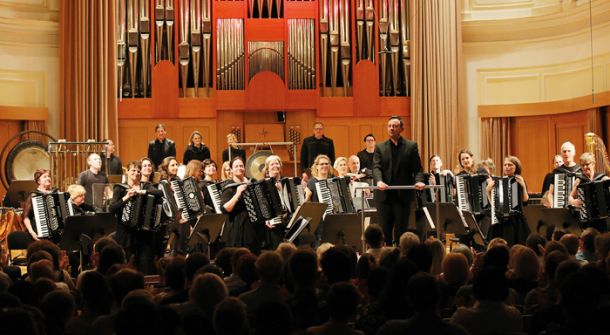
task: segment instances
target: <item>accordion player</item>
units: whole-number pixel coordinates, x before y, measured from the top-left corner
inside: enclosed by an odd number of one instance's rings
[[[455,176],[456,198],[458,208],[462,211],[468,211],[475,215],[483,214],[488,206],[488,200],[484,191],[486,187],[486,181],[488,176],[483,174],[469,175],[463,174]]]
[[[197,215],[205,210],[205,204],[201,190],[198,184],[193,177],[189,177],[189,178],[182,180],[175,179],[168,182],[162,181],[159,185],[159,187],[163,192],[169,206],[165,210],[167,215],[171,217],[175,215],[178,210],[182,210],[182,216],[187,221],[192,222],[197,220]]]
[[[62,233],[65,221],[68,216],[74,215],[73,209],[69,202],[69,194],[64,192],[51,192],[53,193],[44,194],[36,193],[36,195],[32,196],[32,207],[36,228],[38,238],[49,238],[53,240],[58,240]]]
[[[249,219],[251,223],[264,222],[268,220],[281,220],[280,216],[283,214],[283,205],[278,191],[275,185],[276,181],[274,178],[271,178],[248,184],[243,197]]]
[[[325,214],[339,214],[354,213],[355,211],[349,185],[351,178],[349,177],[336,177],[328,179],[324,179],[316,181],[315,186],[317,195],[320,202],[329,204]]]
[[[515,177],[493,177],[493,183],[491,186],[491,193],[489,201],[490,207],[491,225],[499,224],[501,220],[522,211],[520,196],[520,187]]]
[[[418,207],[421,208],[427,204],[436,202],[436,198],[442,203],[446,203],[453,202],[454,177],[450,174],[430,173],[424,173],[424,181],[426,185],[441,185],[445,187],[437,191],[436,189],[417,190],[416,195]],[[432,179],[434,179],[434,184],[432,184]],[[439,196],[436,196],[437,192]]]

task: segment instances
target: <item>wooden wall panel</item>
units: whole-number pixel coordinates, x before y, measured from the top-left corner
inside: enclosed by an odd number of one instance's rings
[[[7,144],[8,140],[23,130],[23,122],[15,120],[0,120],[0,151]],[[0,158],[2,162],[2,170],[0,173],[4,176],[5,169],[6,159],[8,155],[10,148],[19,142],[12,141],[11,146],[7,150],[4,155]],[[6,190],[0,182],[0,195],[3,198],[6,193]]]

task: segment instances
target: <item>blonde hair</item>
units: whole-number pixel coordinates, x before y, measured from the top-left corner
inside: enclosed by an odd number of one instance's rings
[[[230,179],[230,176],[225,172],[227,168],[228,169],[230,170],[230,166],[228,161],[224,161],[221,168],[221,180],[226,180]]]
[[[281,169],[283,165],[282,162],[281,158],[277,155],[269,155],[265,160],[265,164],[263,170],[263,174],[266,176],[268,176],[269,166],[272,161],[276,160],[279,164]]]
[[[190,176],[195,177],[197,176],[197,172],[202,170],[203,169],[201,161],[197,160],[192,160],[186,165],[185,172],[185,178],[192,177]]]
[[[592,153],[588,152],[584,152],[579,158],[580,162],[584,161],[593,164],[594,166],[596,162],[595,157]]]
[[[348,174],[349,172],[348,159],[345,157],[342,156],[337,158],[336,159],[334,163],[333,167],[339,174],[338,167],[340,163],[340,162],[344,161],[346,165],[347,171]]]
[[[318,166],[320,160],[322,159],[326,159],[329,163],[329,169],[328,176],[326,177],[332,177],[333,174],[334,176],[334,171],[331,165],[330,167],[330,164],[332,164],[332,162],[328,156],[323,154],[317,156],[316,157],[313,164],[312,163],[311,172],[313,177],[318,178],[319,176],[318,177],[317,164]]]
[[[81,185],[76,184],[72,184],[68,186],[67,191],[70,195],[70,197],[73,201],[77,197],[86,195],[86,189]]]

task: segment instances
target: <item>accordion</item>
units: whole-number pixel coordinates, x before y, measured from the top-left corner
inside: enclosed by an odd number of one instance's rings
[[[577,197],[584,203],[580,210],[579,214],[581,222],[585,222],[600,219],[604,219],[609,217],[610,208],[609,204],[610,198],[610,180],[603,181],[593,181],[579,184],[577,188]]]
[[[493,177],[494,183],[491,193],[490,205],[491,217],[491,224],[493,225],[499,223],[500,219],[508,217],[512,214],[520,211],[521,202],[519,196],[519,185],[514,177]]]
[[[304,203],[305,199],[305,195],[304,190],[301,184],[301,179],[297,177],[291,178],[282,178],[281,182],[283,186],[283,195],[284,199],[288,199],[289,210],[294,213],[299,206]]]
[[[121,216],[121,223],[129,228],[145,231],[151,231],[158,230],[161,226],[161,222],[162,204],[154,195],[146,193],[133,196],[124,206]]]
[[[260,181],[248,184],[246,189],[243,194],[243,198],[249,219],[251,223],[263,222],[269,220],[278,221],[276,220],[283,212],[283,208],[280,196],[275,184],[277,180],[273,179],[266,179]]]
[[[40,195],[32,197],[32,202],[35,221],[38,237],[41,238],[55,237],[61,235],[65,221],[68,216],[75,215],[72,207],[68,200],[70,197],[68,192],[54,192],[49,194]]]
[[[552,208],[568,208],[568,196],[572,191],[575,179],[575,175],[572,173],[554,173],[553,201]]]
[[[454,180],[453,176],[449,174],[445,175],[438,174],[434,174],[436,181],[436,185],[440,185],[444,186],[444,189],[428,189],[420,191],[418,190],[416,191],[416,195],[418,207],[422,208],[427,204],[436,202],[436,198],[442,203],[453,202],[453,192]],[[430,173],[424,173],[424,178],[426,185],[429,185],[429,179],[432,174]],[[439,197],[436,196],[437,190]]]
[[[222,192],[224,187],[233,182],[230,180],[226,180],[224,181],[208,185],[206,188],[209,196],[212,202],[216,214],[222,214],[221,205],[222,207],[222,202],[221,198]]]
[[[193,221],[197,219],[197,214],[204,211],[205,205],[201,189],[193,177],[182,180],[174,180],[170,181],[171,188],[173,192],[177,208],[182,211],[183,218],[189,221]]]
[[[319,202],[329,204],[325,214],[335,214],[354,213],[355,211],[349,185],[351,178],[349,177],[336,177],[334,178],[320,180],[315,183],[316,190]]]
[[[468,211],[476,215],[483,214],[485,209],[488,207],[488,200],[485,192],[487,175],[478,175],[459,175],[455,177],[456,193],[458,208],[463,211]]]

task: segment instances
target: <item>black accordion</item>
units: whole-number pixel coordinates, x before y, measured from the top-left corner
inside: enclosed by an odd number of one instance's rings
[[[174,180],[170,181],[171,188],[173,192],[177,208],[182,211],[182,216],[188,221],[193,221],[197,219],[197,215],[205,210],[205,204],[201,190],[198,184],[192,176],[188,178],[183,180]]]
[[[325,214],[337,214],[354,213],[355,210],[349,186],[351,179],[350,177],[336,177],[328,179],[320,180],[315,183],[316,187],[316,190],[319,202],[329,204]]]
[[[491,225],[499,223],[502,218],[506,218],[521,211],[521,204],[519,194],[519,185],[514,177],[493,177],[494,183],[491,193],[490,205],[491,219]]]
[[[606,180],[602,181],[592,181],[579,184],[577,188],[577,197],[583,202],[583,206],[580,209],[579,217],[582,222],[586,222],[601,219],[605,219],[609,217],[610,207],[610,180]]]
[[[283,213],[283,208],[279,192],[275,185],[276,181],[275,179],[266,179],[248,184],[246,189],[243,194],[243,198],[249,219],[251,223],[263,222],[277,218]]]
[[[416,197],[419,208],[423,208],[426,204],[436,202],[436,198],[442,203],[448,203],[453,202],[454,176],[448,174],[444,175],[438,174],[434,174],[436,181],[436,185],[440,185],[445,187],[442,189],[427,189],[422,191],[418,190],[416,192]],[[430,173],[424,173],[424,181],[426,185],[429,185],[429,179],[432,174]],[[438,198],[436,195],[438,192]]]
[[[129,228],[144,231],[155,231],[160,229],[162,225],[161,223],[162,205],[161,201],[152,194],[147,193],[145,194],[138,194],[130,198],[128,202],[124,206],[121,215],[121,223]]]
[[[223,214],[221,207],[222,205],[222,201],[221,199],[223,188],[227,186],[228,184],[232,183],[232,180],[226,180],[224,181],[207,185],[206,189],[209,196],[213,205],[216,214]]]
[[[294,213],[298,207],[304,203],[305,199],[305,195],[304,190],[301,184],[301,179],[297,177],[291,178],[283,178],[280,180],[283,186],[283,195],[284,199],[288,199],[288,203],[290,211]]]
[[[32,198],[32,204],[38,238],[55,238],[60,236],[63,230],[64,224],[68,216],[74,215],[73,209],[68,200],[70,197],[68,192],[54,192],[53,193],[34,196]]]
[[[568,202],[568,198],[573,189],[574,182],[576,177],[574,173],[554,173],[553,200],[552,208],[567,208],[569,204]]]
[[[488,201],[485,190],[486,186],[487,175],[476,174],[478,175],[458,175],[455,177],[456,195],[458,208],[463,211],[468,211],[476,215],[483,214],[488,205]]]

